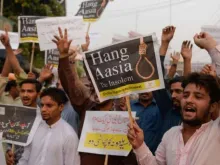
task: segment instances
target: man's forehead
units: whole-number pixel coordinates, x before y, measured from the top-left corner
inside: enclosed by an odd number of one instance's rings
[[[45,96],[41,98],[40,101],[42,104],[57,104],[57,102],[50,96]]]
[[[35,91],[35,87],[36,88],[34,84],[28,83],[24,83],[26,84],[22,84],[21,89],[34,89]]]
[[[176,83],[172,83],[170,88],[179,88],[183,89],[181,85],[183,84],[180,82],[174,82]]]
[[[195,84],[189,84],[185,87],[184,92],[191,92],[204,93],[204,94],[209,92],[207,92],[207,91],[203,86]]]

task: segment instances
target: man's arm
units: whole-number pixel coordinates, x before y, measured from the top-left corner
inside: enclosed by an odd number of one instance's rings
[[[171,52],[171,57],[173,61],[168,73],[168,75],[167,75],[169,79],[172,79],[173,78],[175,74],[177,69],[177,65],[180,59],[180,53],[179,52],[175,52],[172,54]]]
[[[184,62],[184,76],[186,76],[191,73],[191,66],[192,52],[192,48],[193,46],[190,41],[183,41],[181,49],[181,54],[183,58]]]
[[[79,154],[77,150],[79,141],[77,137],[77,135],[73,136],[69,136],[64,144],[64,164],[67,165],[80,165],[80,158]]]
[[[17,82],[19,82],[27,78],[27,74],[24,72],[19,63],[11,47],[8,34],[7,30],[4,32],[6,33],[1,35],[0,39],[3,45],[5,46],[6,50],[6,57],[7,55],[9,65],[11,66],[17,78]],[[17,52],[19,52],[18,50]]]
[[[156,157],[154,156],[144,142],[144,135],[143,130],[140,129],[140,128],[134,120],[134,124],[133,125],[129,124],[128,137],[128,139],[132,146],[138,162],[139,164],[140,165],[166,165],[165,148],[165,144],[162,140],[162,142],[158,147],[157,151],[156,152]]]
[[[5,34],[2,34],[1,37],[1,41],[4,46],[5,46],[6,50],[7,57],[12,68],[16,75],[18,75],[23,71],[15,55],[14,54],[14,53],[10,44],[8,32],[9,31],[5,30]]]
[[[166,26],[162,31],[161,42],[161,46],[159,52],[160,54],[161,66],[163,74],[163,76],[165,71],[164,66],[164,61],[167,51],[169,44],[173,37],[175,33],[175,29],[177,29],[173,26]],[[172,107],[172,103],[167,91],[166,87],[165,89],[157,90],[158,91],[153,91],[153,96],[156,101],[159,108],[163,117],[163,119],[169,109]],[[166,86],[166,80],[165,82],[165,88]]]
[[[60,55],[58,70],[58,72],[60,79],[62,85],[65,91],[69,97],[71,103],[74,107],[77,112],[80,113],[81,110],[86,106],[85,103],[86,102],[88,101],[90,95],[89,94],[88,88],[85,87],[79,79],[77,75],[77,73],[73,73],[70,66],[69,61],[69,51],[70,43],[73,41],[68,41],[67,36],[67,31],[65,28],[65,32],[64,37],[61,30],[59,27],[59,30],[60,36],[55,36],[55,39],[52,41],[57,44],[57,47],[59,51]],[[79,107],[80,105],[80,109]]]
[[[218,45],[214,38],[212,36],[205,32],[201,32],[200,34],[196,34],[194,37],[194,41],[196,45],[202,49],[205,49],[209,54],[212,60],[212,63],[218,67],[220,67],[220,45]]]
[[[176,29],[174,26],[169,26],[165,27],[162,31],[161,46],[159,52],[161,56],[165,56],[167,52],[169,45],[169,44],[173,37]]]

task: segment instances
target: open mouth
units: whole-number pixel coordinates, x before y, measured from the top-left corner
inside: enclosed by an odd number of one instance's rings
[[[25,98],[22,99],[23,103],[28,103],[30,100],[31,99]]]
[[[197,111],[193,108],[185,108],[184,110],[187,112],[195,112]]]
[[[190,116],[195,115],[196,111],[196,109],[192,107],[187,107],[185,108],[184,109],[184,113],[186,116]]]

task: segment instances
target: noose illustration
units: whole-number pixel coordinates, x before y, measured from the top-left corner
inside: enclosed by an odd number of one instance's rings
[[[150,79],[154,74],[155,73],[155,69],[152,63],[148,60],[147,56],[146,51],[148,47],[147,44],[146,45],[143,41],[143,38],[141,38],[140,41],[139,50],[139,54],[140,56],[138,61],[136,65],[136,68],[135,69],[138,76],[143,79],[146,80]],[[142,59],[146,61],[150,66],[152,70],[151,74],[148,76],[144,76],[140,74],[138,67]]]

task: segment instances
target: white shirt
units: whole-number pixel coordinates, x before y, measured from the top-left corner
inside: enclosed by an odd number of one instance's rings
[[[77,136],[75,132],[71,126],[62,119],[58,120],[55,124],[51,126],[47,125],[45,121],[42,121],[38,128],[36,133],[34,136],[32,143],[26,147],[25,147],[23,155],[18,164],[19,165],[80,165],[80,158],[77,149],[79,141]]]
[[[220,165],[220,117],[214,121],[210,121],[210,122],[202,125],[193,135],[187,142],[188,143],[184,144],[182,134],[182,126],[177,126],[172,128],[167,132],[165,134],[160,145],[158,147],[156,152],[156,156],[154,157],[146,145],[144,144],[139,148],[135,152],[139,165]]]

